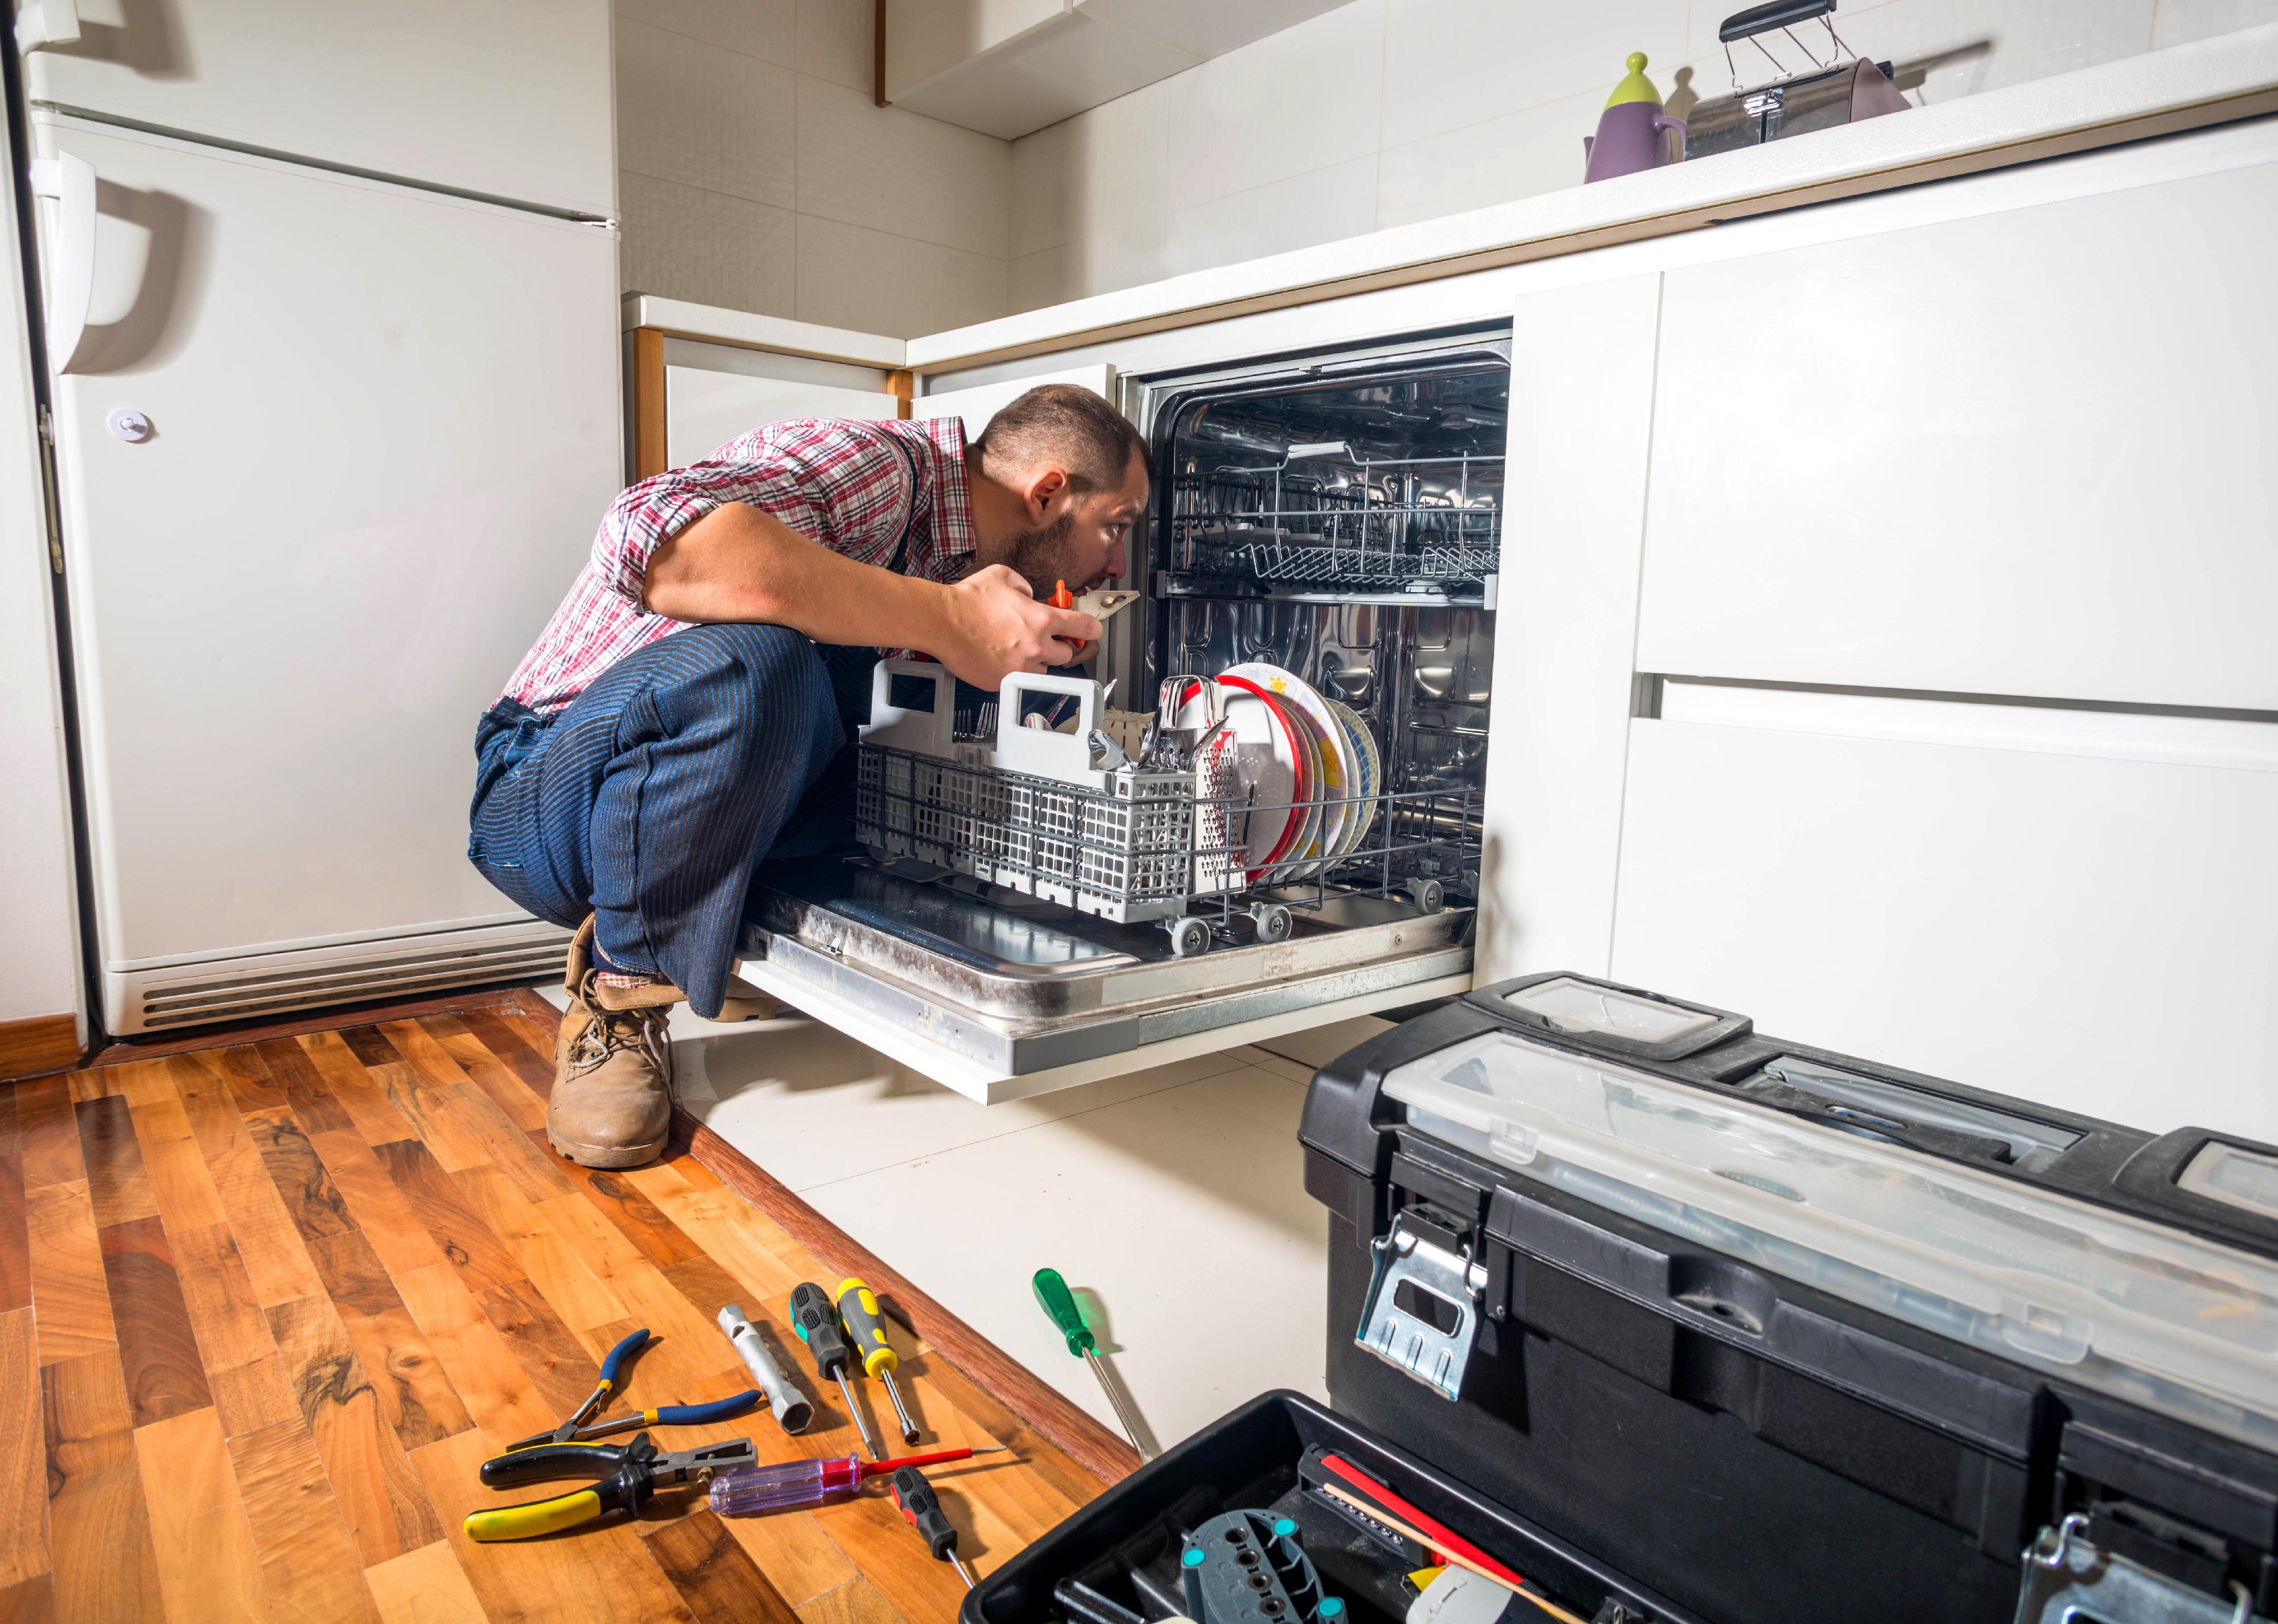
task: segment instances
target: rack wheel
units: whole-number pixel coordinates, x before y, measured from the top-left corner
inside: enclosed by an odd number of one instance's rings
[[[1264,943],[1277,943],[1287,938],[1291,932],[1292,920],[1289,909],[1286,906],[1277,903],[1252,904],[1249,911],[1256,925],[1258,940]]]
[[[1174,954],[1181,957],[1195,956],[1207,950],[1211,944],[1212,935],[1208,923],[1199,918],[1188,916],[1166,922],[1166,929],[1170,935]]]
[[[1441,882],[1435,879],[1419,877],[1409,879],[1405,887],[1416,907],[1424,914],[1432,915],[1440,912],[1444,906],[1444,892]]]

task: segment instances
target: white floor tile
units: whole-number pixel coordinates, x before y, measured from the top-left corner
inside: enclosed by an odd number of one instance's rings
[[[1326,1214],[1304,1191],[1296,1134],[1305,1089],[1288,1079],[1249,1066],[806,1191],[809,1202],[998,1345],[1112,1428],[1114,1414],[1084,1361],[1069,1355],[1031,1295],[1034,1270],[1053,1266],[1099,1317],[1094,1328],[1148,1428],[1167,1446],[1265,1389],[1291,1387],[1322,1398],[1326,1283]]]

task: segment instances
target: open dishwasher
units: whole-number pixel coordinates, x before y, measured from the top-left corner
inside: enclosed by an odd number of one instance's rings
[[[1449,335],[1122,383],[1122,407],[1147,433],[1154,463],[1151,523],[1128,564],[1140,599],[1110,622],[1091,682],[1028,678],[1080,695],[1084,722],[1074,738],[1023,732],[1015,702],[985,718],[950,714],[952,687],[882,665],[862,750],[861,829],[869,855],[766,874],[746,923],[745,973],[790,1003],[975,1099],[1005,1099],[1467,989],[1476,917],[1510,367],[1505,334]],[[1336,790],[1270,791],[1148,772],[1112,747],[1053,781],[1016,770],[1071,750],[1078,766],[1106,691],[1174,709],[1266,671],[1292,716],[1294,689],[1347,761],[1366,762]]]

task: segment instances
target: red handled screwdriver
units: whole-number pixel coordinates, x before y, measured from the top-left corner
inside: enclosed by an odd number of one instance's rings
[[[889,1480],[892,1495],[904,1517],[928,1544],[930,1554],[936,1559],[949,1561],[969,1590],[975,1586],[975,1577],[956,1553],[957,1532],[941,1509],[937,1498],[929,1482],[913,1466],[898,1468]]]

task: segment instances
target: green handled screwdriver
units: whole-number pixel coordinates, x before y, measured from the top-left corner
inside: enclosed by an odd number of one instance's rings
[[[850,1353],[841,1335],[834,1305],[819,1285],[803,1282],[795,1286],[789,1298],[790,1320],[796,1335],[806,1345],[821,1375],[836,1381],[859,1436],[874,1461],[885,1457],[846,1379]]]
[[[1037,1270],[1032,1283],[1036,1298],[1064,1337],[1069,1354],[1085,1357],[1106,1395],[1128,1438],[1144,1459],[1150,1453],[1139,1440],[1139,1429],[1116,1383],[1112,1381],[1096,1349],[1094,1335],[1084,1325],[1073,1295],[1059,1271],[1047,1268]]]

